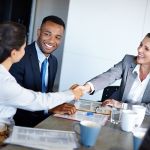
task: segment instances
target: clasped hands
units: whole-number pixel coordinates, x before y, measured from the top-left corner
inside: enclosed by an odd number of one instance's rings
[[[75,84],[70,87],[70,88],[72,91],[74,95],[74,99],[79,100],[77,99],[81,99],[79,98],[85,94],[85,93],[91,91],[87,87],[86,85],[81,85]]]
[[[90,93],[91,92],[91,88],[89,84],[81,85],[76,84],[72,85],[70,89],[71,89],[74,94],[75,98],[76,99],[80,99],[80,97],[84,95],[86,93]],[[109,106],[113,107],[120,108],[122,107],[122,103],[116,100],[112,99],[107,99],[103,102],[102,102],[101,106]]]
[[[75,100],[79,100],[81,96],[82,96],[86,93],[90,93],[91,92],[91,88],[90,85],[87,84],[83,85],[82,85],[75,84],[71,86],[70,89],[73,93],[74,94],[74,98]],[[67,103],[63,103],[65,104],[62,104],[48,111],[59,114],[68,114],[70,115],[75,113],[76,112],[76,108],[75,105]],[[112,99],[108,99],[106,100],[100,105],[105,106],[106,106],[106,105],[114,107],[119,108],[121,107],[121,103],[116,100]]]
[[[66,114],[71,115],[75,113],[76,112],[76,108],[75,105],[68,103],[64,103],[48,111],[50,112],[58,114]],[[77,84],[75,84],[71,86],[70,89],[73,93],[74,94],[74,98],[75,100],[79,100],[82,95],[83,97],[84,92],[85,94],[84,90],[85,92],[84,86],[81,86]]]

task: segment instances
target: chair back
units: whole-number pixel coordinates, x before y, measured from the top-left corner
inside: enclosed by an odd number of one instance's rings
[[[101,101],[102,102],[107,99],[109,99],[112,94],[119,89],[119,86],[106,86],[108,87],[104,88],[102,96]]]

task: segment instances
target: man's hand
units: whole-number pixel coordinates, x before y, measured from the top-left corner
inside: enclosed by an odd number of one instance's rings
[[[75,113],[76,112],[76,108],[75,105],[67,103],[63,103],[65,104],[62,104],[48,111],[58,114],[69,114],[70,115]]]
[[[108,106],[106,105],[111,106],[117,108],[121,108],[122,107],[122,103],[116,100],[112,99],[109,99],[105,100],[102,104],[102,106]]]

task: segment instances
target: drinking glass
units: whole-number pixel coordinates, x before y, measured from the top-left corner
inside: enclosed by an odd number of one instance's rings
[[[121,109],[119,108],[112,108],[111,113],[111,123],[116,124],[118,124],[120,122],[121,114]]]

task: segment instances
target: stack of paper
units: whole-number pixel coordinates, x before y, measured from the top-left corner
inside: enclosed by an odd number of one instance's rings
[[[75,132],[69,131],[51,130],[46,129],[30,128],[15,126],[14,125],[12,133],[9,138],[5,140],[5,143],[13,144],[18,145],[35,148],[37,149],[48,150],[71,150],[78,147],[77,138]]]

